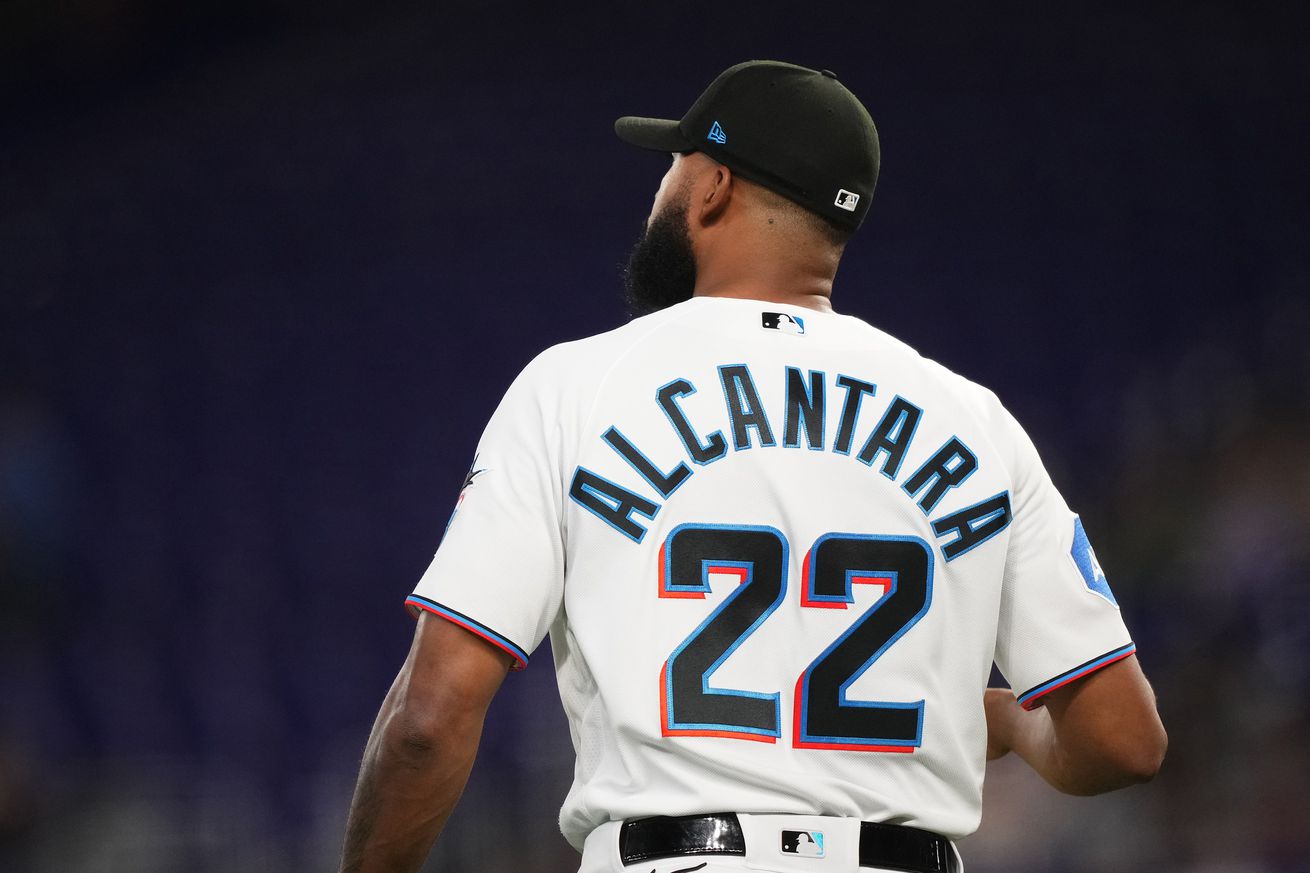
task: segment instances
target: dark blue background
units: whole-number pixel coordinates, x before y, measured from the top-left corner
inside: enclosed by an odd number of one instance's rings
[[[619,267],[648,210],[665,162],[620,145],[610,127],[622,113],[678,117],[715,74],[739,60],[766,56],[834,70],[869,107],[882,133],[884,167],[870,217],[847,251],[833,301],[996,391],[1031,431],[1069,502],[1082,513],[1134,629],[1175,741],[1165,773],[1153,787],[1066,808],[1084,822],[1070,833],[1046,808],[992,795],[970,869],[1125,870],[1100,834],[1131,809],[1125,856],[1161,871],[1240,861],[1254,870],[1301,869],[1310,841],[1292,810],[1310,808],[1306,787],[1280,775],[1305,762],[1310,548],[1308,288],[1307,20],[1285,3],[1161,3],[1055,9],[985,4],[615,4],[587,9],[506,4],[163,2],[8,2],[0,12],[0,804],[0,856],[31,870],[304,870],[331,867],[362,742],[412,631],[399,604],[429,560],[485,420],[513,376],[542,347],[621,324]],[[448,870],[565,870],[572,861],[552,822],[573,765],[545,651],[496,701],[478,772],[439,856]]]

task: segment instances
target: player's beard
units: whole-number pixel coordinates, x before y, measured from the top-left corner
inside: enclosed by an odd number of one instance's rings
[[[697,277],[696,265],[687,223],[687,203],[685,198],[678,198],[650,221],[630,253],[624,274],[626,302],[634,317],[649,314],[689,299],[693,296]]]

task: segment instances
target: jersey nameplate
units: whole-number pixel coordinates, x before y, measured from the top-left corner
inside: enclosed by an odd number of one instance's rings
[[[601,437],[645,482],[650,490],[634,491],[581,466],[574,471],[569,497],[632,542],[641,542],[648,530],[640,519],[653,520],[665,501],[694,474],[694,468],[710,465],[733,453],[760,447],[805,448],[846,456],[900,484],[903,492],[930,516],[948,492],[964,483],[978,468],[978,456],[955,435],[916,465],[906,465],[924,409],[898,394],[886,404],[869,434],[857,442],[860,421],[872,418],[872,403],[864,402],[877,394],[876,383],[839,373],[830,384],[825,372],[786,367],[785,408],[780,432],[766,412],[748,365],[728,363],[717,368],[729,426],[707,433],[686,415],[680,401],[698,390],[688,378],[678,378],[657,389],[655,400],[680,440],[693,467],[681,460],[670,468],[655,462],[616,427],[609,427]],[[930,521],[946,561],[957,558],[1004,530],[1012,519],[1008,492],[1002,492],[973,505]],[[829,416],[835,417],[837,426],[831,447],[825,443]]]

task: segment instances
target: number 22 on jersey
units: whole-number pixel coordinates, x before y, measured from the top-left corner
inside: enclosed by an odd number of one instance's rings
[[[819,537],[804,558],[799,607],[844,610],[854,602],[853,585],[868,584],[882,588],[879,598],[849,624],[796,679],[792,745],[798,748],[894,752],[912,752],[921,743],[924,702],[880,702],[848,700],[847,691],[926,612],[931,602],[933,559],[930,547],[921,538],[831,533]],[[668,657],[660,675],[661,730],[664,736],[718,736],[774,743],[781,734],[780,693],[711,687],[711,675],[786,601],[790,548],[783,534],[772,527],[682,524],[670,532],[659,554],[659,597],[705,599],[711,574],[736,575],[739,585]]]

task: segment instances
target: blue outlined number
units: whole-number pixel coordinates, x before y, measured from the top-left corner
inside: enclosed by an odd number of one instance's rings
[[[799,748],[840,749],[863,751],[909,752],[920,745],[925,702],[872,702],[848,700],[847,691],[898,639],[925,615],[931,600],[933,560],[931,548],[920,538],[845,534],[828,534],[819,538],[806,556],[801,597],[803,607],[844,609],[854,603],[853,584],[878,584],[883,590],[878,599],[804,671],[796,684],[794,745]]]
[[[784,595],[788,550],[786,539],[774,528],[684,524],[671,531],[660,553],[660,597],[703,598],[710,589],[710,574],[737,575],[738,587],[671,653],[662,670],[660,696],[663,735],[720,736],[774,742],[780,733],[780,694],[715,688],[709,684],[714,673],[781,603]]]
[[[879,702],[848,700],[847,690],[927,612],[932,598],[933,557],[931,548],[920,538],[829,533],[818,538],[805,557],[799,605],[804,608],[845,609],[854,602],[854,584],[880,585],[883,593],[798,676],[795,687],[793,743],[796,748],[912,753],[921,743],[925,701]],[[785,535],[772,527],[684,524],[671,531],[659,553],[659,597],[702,599],[710,592],[710,575],[736,575],[738,587],[670,654],[660,673],[661,732],[666,736],[714,736],[774,743],[781,734],[780,693],[717,688],[710,685],[713,675],[781,604],[786,594],[790,550]]]

